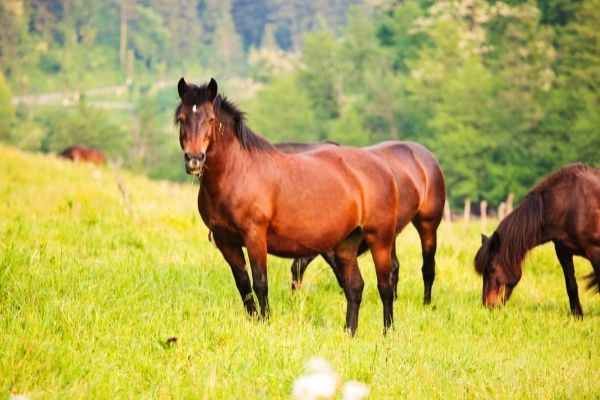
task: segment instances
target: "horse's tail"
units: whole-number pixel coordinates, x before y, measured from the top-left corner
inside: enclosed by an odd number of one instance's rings
[[[586,282],[586,288],[587,290],[595,292],[600,293],[600,278],[595,274],[597,273],[593,272],[583,277]]]

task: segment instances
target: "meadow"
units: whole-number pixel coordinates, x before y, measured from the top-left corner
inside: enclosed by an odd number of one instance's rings
[[[121,171],[58,160],[53,155],[29,154],[0,145],[0,399],[16,393],[36,398],[226,398],[272,399],[289,398],[294,380],[301,375],[307,359],[316,356],[329,360],[342,381],[359,380],[369,385],[371,399],[398,398],[498,398],[600,398],[600,334],[600,296],[584,291],[581,277],[592,270],[587,260],[575,259],[584,319],[580,321],[570,317],[563,276],[551,246],[545,245],[533,251],[525,263],[523,277],[504,310],[488,311],[481,306],[481,279],[473,271],[473,258],[480,242],[479,222],[443,224],[440,228],[436,278],[431,306],[423,306],[420,250],[417,234],[410,226],[397,238],[401,268],[398,299],[395,304],[395,328],[386,336],[382,336],[382,312],[370,255],[359,258],[366,284],[356,337],[350,338],[343,330],[346,301],[329,269],[322,260],[309,267],[301,292],[292,293],[288,261],[269,256],[270,321],[260,323],[246,316],[230,270],[209,239],[196,207],[198,183],[178,185],[153,181]],[[121,182],[129,196],[129,203],[124,200],[116,182]]]

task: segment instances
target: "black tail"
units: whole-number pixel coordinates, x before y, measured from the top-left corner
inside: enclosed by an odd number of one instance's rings
[[[587,281],[586,285],[586,289],[593,292],[600,293],[600,280],[598,276],[593,272],[583,277]]]

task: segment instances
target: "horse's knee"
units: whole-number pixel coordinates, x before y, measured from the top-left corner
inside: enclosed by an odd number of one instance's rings
[[[268,285],[265,283],[267,282],[255,282],[253,285],[253,289],[255,293],[259,296],[262,295],[266,295],[268,292]]]
[[[345,290],[348,300],[358,303],[362,302],[362,295],[364,287],[364,283],[361,279],[360,281],[354,281],[345,283]]]
[[[433,263],[426,265],[425,264],[422,268],[422,273],[424,281],[429,282],[433,282],[435,278],[435,265],[436,264]]]
[[[393,283],[389,282],[378,282],[378,290],[382,301],[384,302],[389,301],[393,301],[394,295],[394,287]]]

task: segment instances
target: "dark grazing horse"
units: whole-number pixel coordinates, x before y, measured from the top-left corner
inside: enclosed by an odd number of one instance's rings
[[[347,300],[346,327],[352,335],[356,330],[364,283],[357,264],[358,246],[365,241],[372,255],[376,270],[379,292],[383,305],[384,331],[391,327],[393,319],[393,298],[391,254],[395,237],[398,196],[392,171],[380,158],[364,150],[345,147],[331,147],[290,156],[278,150],[265,139],[252,132],[245,122],[242,111],[218,93],[216,80],[201,86],[189,84],[182,78],[177,85],[181,101],[174,114],[187,173],[199,176],[202,183],[197,203],[201,217],[213,235],[214,242],[230,266],[248,315],[257,315],[252,289],[258,299],[261,319],[269,316],[267,271],[267,253],[285,257],[299,257],[315,255],[334,249],[335,261],[342,273],[344,290]],[[242,247],[246,247],[252,274],[252,287],[246,270]]]
[[[572,257],[576,255],[584,257],[591,261],[594,272],[588,276],[588,288],[599,289],[600,277],[600,170],[581,164],[575,164],[566,167],[548,176],[530,190],[519,206],[502,221],[490,238],[483,236],[482,245],[475,257],[475,269],[483,278],[483,288],[482,301],[487,307],[502,305],[507,301],[522,275],[521,264],[528,251],[535,246],[552,241],[564,274],[571,313],[580,319],[583,315],[579,299]]]
[[[106,161],[104,154],[99,150],[95,148],[87,147],[80,145],[72,145],[61,152],[58,156],[64,158],[74,161],[83,161],[90,162],[94,163],[98,165],[104,165]]]
[[[437,244],[437,229],[442,219],[445,200],[445,185],[443,175],[438,162],[432,153],[422,145],[412,142],[390,141],[367,147],[366,150],[380,157],[389,165],[393,172],[399,197],[396,231],[398,235],[410,221],[415,227],[420,237],[421,242],[423,263],[422,270],[424,285],[424,303],[428,304],[431,300],[431,290],[435,275],[435,256]],[[331,142],[309,143],[280,143],[275,146],[286,153],[297,153],[335,144]],[[314,257],[302,257],[294,260],[291,267],[292,275],[292,288],[300,287],[305,270]],[[340,286],[342,286],[342,280],[334,259],[332,251],[321,255],[331,267]],[[397,288],[399,264],[395,251],[392,255],[393,266],[392,273],[395,296]],[[363,244],[359,249],[359,253],[367,251],[367,246]]]

